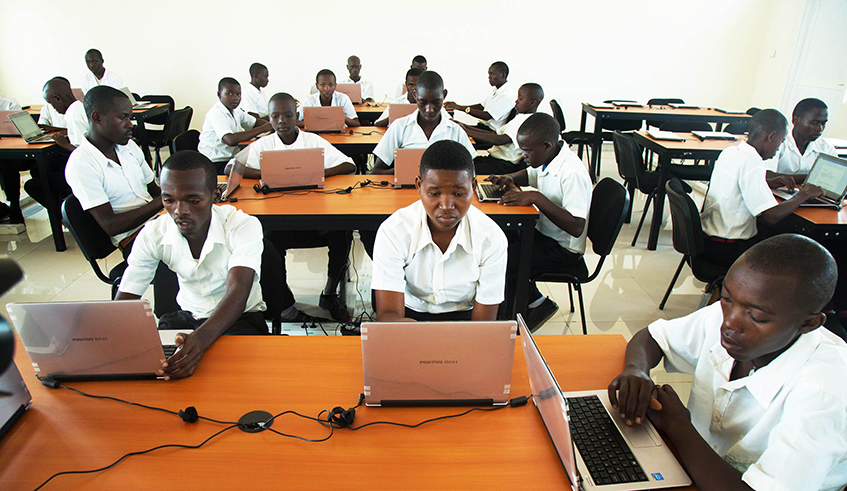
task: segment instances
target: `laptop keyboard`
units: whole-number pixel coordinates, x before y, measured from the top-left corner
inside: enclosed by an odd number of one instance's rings
[[[176,345],[162,345],[162,346],[165,356],[166,359],[171,357],[172,356],[173,356],[176,351],[177,347]]]
[[[487,200],[498,200],[505,194],[505,190],[500,190],[495,185],[488,183],[479,183],[478,186],[479,191],[483,198]]]
[[[594,482],[598,485],[648,481],[647,477],[626,443],[622,435],[597,396],[567,397],[569,412],[570,426],[574,442],[582,457]]]

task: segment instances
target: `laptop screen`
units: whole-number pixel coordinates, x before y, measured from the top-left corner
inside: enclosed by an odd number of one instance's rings
[[[847,160],[842,159],[826,154],[819,154],[805,182],[821,187],[825,197],[832,199],[841,199],[847,191]]]
[[[23,111],[18,113],[9,115],[9,118],[21,134],[24,139],[29,139],[40,134],[40,129],[31,116],[25,111]]]

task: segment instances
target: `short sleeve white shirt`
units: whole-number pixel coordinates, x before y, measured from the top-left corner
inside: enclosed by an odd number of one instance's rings
[[[268,103],[262,90],[262,89],[255,87],[252,83],[248,83],[242,87],[242,98],[240,107],[249,113],[255,113],[262,117],[267,116],[268,114]]]
[[[472,205],[459,224],[447,250],[443,253],[433,241],[422,202],[418,201],[395,212],[379,227],[374,247],[373,274],[371,288],[404,293],[405,306],[422,313],[438,313],[471,310],[475,301],[485,305],[500,304],[504,299],[507,241],[504,233],[489,217]]]
[[[428,139],[417,121],[419,111],[415,110],[412,114],[396,120],[388,128],[373,151],[374,155],[379,158],[386,164],[392,166],[394,159],[394,150],[400,148],[410,148],[417,149],[426,148],[434,142],[444,140],[452,140],[464,145],[473,159],[478,155],[464,129],[445,116],[442,110],[441,120]]]
[[[88,132],[89,128],[89,122],[86,115],[83,103],[79,101],[74,101],[67,109],[65,113],[65,121],[67,125],[67,134],[71,144],[79,146]]]
[[[407,88],[405,82],[401,82],[396,86],[395,91],[394,97],[395,99],[399,99],[404,96],[405,96],[407,92]]]
[[[131,139],[125,146],[115,145],[119,163],[109,159],[84,137],[82,143],[70,154],[65,170],[66,180],[85,211],[106,203],[110,204],[114,213],[120,213],[140,207],[153,200],[146,187],[154,178],[154,174],[145,161],[142,151]],[[117,245],[120,241],[134,233],[140,227],[112,237],[113,244]]]
[[[65,116],[54,109],[52,105],[48,104],[44,104],[41,109],[38,124],[47,125],[59,128],[66,128]]]
[[[351,100],[346,94],[336,91],[333,94],[330,106],[339,106],[344,108],[345,118],[354,119],[358,117]],[[303,107],[320,107],[320,93],[316,93],[310,95],[301,106],[299,118],[303,120]]]
[[[493,88],[492,93],[485,98],[481,103],[485,111],[493,117],[484,123],[488,124],[495,131],[505,124],[505,120],[515,103],[516,93],[511,83],[507,82],[498,88]]]
[[[575,217],[587,220],[591,202],[592,192],[592,185],[590,177],[581,159],[569,149],[568,145],[562,145],[559,154],[544,168],[536,168],[530,167],[526,169],[529,185],[536,188],[549,200]],[[580,237],[573,237],[555,224],[541,212],[535,228],[541,233],[556,240],[562,247],[575,254],[584,254],[588,227],[587,222]]]
[[[517,134],[520,127],[533,113],[524,113],[526,114],[517,113],[515,117],[496,130],[497,135],[506,135],[511,139],[511,143],[507,144],[494,146],[489,149],[489,154],[493,157],[517,164],[522,158],[522,152],[517,143]]]
[[[250,115],[240,106],[232,112],[218,100],[207,113],[203,125],[198,147],[199,152],[207,156],[210,160],[215,161],[229,160],[238,151],[238,147],[226,145],[222,140],[223,135],[232,134],[252,129],[257,119]]]
[[[789,132],[786,138],[778,150],[776,157],[778,163],[776,171],[783,174],[808,174],[818,155],[821,153],[832,155],[837,155],[835,148],[825,138],[820,137],[814,141],[808,143],[804,153],[802,155],[798,148],[792,132]]]
[[[85,78],[82,89],[85,94],[92,88],[96,86],[103,85],[109,86],[118,89],[125,87],[126,86],[119,75],[104,68],[104,74],[101,79],[97,79],[94,74],[89,71],[86,75]]]
[[[358,82],[353,81],[349,76],[344,83],[353,84],[351,83],[356,83],[361,85],[362,100],[369,99],[374,99],[374,91],[373,84],[369,81],[360,78]]]
[[[755,490],[802,491],[842,489],[847,481],[847,383],[842,375],[847,372],[847,345],[823,327],[799,337],[792,346],[767,365],[740,379],[730,381],[730,375],[735,361],[721,345],[720,330],[723,319],[721,305],[717,303],[678,319],[657,321],[649,326],[649,332],[663,350],[665,369],[694,375],[688,408],[693,426],[717,454],[742,473],[742,480]]]
[[[120,287],[120,291],[141,296],[146,290],[153,278],[159,261],[163,262],[178,276],[179,288],[177,301],[181,309],[191,312],[195,319],[204,319],[210,317],[226,294],[226,280],[230,269],[234,267],[246,267],[254,270],[253,282],[244,312],[264,311],[266,307],[263,301],[259,279],[263,246],[263,232],[259,220],[236,209],[230,205],[212,206],[211,224],[199,258],[194,260],[187,241],[169,215],[162,215],[147,224],[136,237]]]
[[[21,110],[21,106],[18,101],[13,98],[0,94],[0,111],[17,111]]]
[[[756,216],[778,204],[766,180],[766,168],[762,159],[758,152],[746,142],[742,142],[738,145],[726,148],[720,154],[715,164],[701,217],[703,231],[708,235],[728,239],[750,239],[757,234]]]
[[[320,148],[324,149],[324,168],[329,169],[337,166],[343,163],[352,163],[352,159],[344,154],[323,138],[315,134],[303,131],[298,129],[297,139],[290,145],[285,145],[283,141],[274,133],[261,138],[250,144],[246,166],[253,169],[260,169],[260,155],[263,151],[297,149]]]

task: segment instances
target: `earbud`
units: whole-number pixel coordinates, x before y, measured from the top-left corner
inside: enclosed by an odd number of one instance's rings
[[[193,423],[197,421],[199,416],[195,407],[193,406],[188,406],[185,410],[181,410],[177,413],[184,421],[189,423]]]
[[[339,406],[333,408],[328,417],[329,422],[336,425],[338,427],[343,428],[353,424],[355,416],[355,409],[351,408],[346,410]]]

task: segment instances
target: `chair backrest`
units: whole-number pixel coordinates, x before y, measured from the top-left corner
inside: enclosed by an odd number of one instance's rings
[[[266,310],[263,315],[267,319],[273,319],[277,317],[282,313],[283,307],[281,302],[284,290],[286,287],[284,277],[281,273],[283,270],[283,261],[276,247],[267,239],[263,239],[263,249],[261,267],[260,283],[262,290],[262,296],[266,306]]]
[[[702,253],[704,248],[704,240],[698,208],[692,198],[685,192],[681,181],[676,178],[671,178],[665,185],[671,213],[673,244],[675,250],[692,258]]]
[[[171,143],[171,154],[181,150],[198,150],[200,132],[196,130],[189,130],[176,136]]]
[[[588,237],[591,241],[593,250],[597,255],[604,257],[610,253],[621,229],[629,206],[630,197],[626,189],[619,183],[611,178],[604,178],[594,187],[588,221]]]
[[[165,103],[169,104],[168,112],[171,113],[175,110],[175,103],[173,98],[168,95],[146,95],[141,98],[136,100],[142,100],[157,103]],[[162,125],[166,124],[168,118],[168,114],[162,114],[147,119],[145,123]]]
[[[614,131],[632,131],[639,130],[643,124],[643,120],[601,120],[602,129]],[[611,104],[617,102],[619,103],[624,102],[636,102],[636,101],[620,99],[610,99],[603,102],[606,104]]]
[[[660,125],[660,130],[664,131],[679,132],[704,131],[713,131],[713,127],[709,123],[700,121],[666,121]]]
[[[171,112],[168,117],[168,120],[165,124],[165,129],[166,135],[165,144],[168,145],[179,135],[188,131],[189,126],[193,115],[193,108],[186,106],[185,108]]]
[[[64,223],[72,234],[86,260],[88,260],[98,277],[105,282],[110,282],[108,278],[101,270],[96,260],[102,259],[110,255],[117,248],[112,243],[110,238],[88,211],[82,209],[81,204],[75,196],[72,194],[63,201],[61,209]]]
[[[729,133],[737,135],[742,135],[747,133],[748,129],[748,122],[733,122],[728,124],[723,129],[723,131]]]
[[[630,136],[615,130],[613,134],[613,144],[617,163],[620,176],[628,183],[640,188],[641,177],[646,171],[641,150],[641,146]]]
[[[564,132],[566,127],[565,117],[561,108],[557,101],[555,99],[551,99],[550,104],[553,115],[560,127],[560,132]]]
[[[756,107],[750,107],[745,113],[751,116],[752,116],[759,112],[762,109],[760,109]]]

